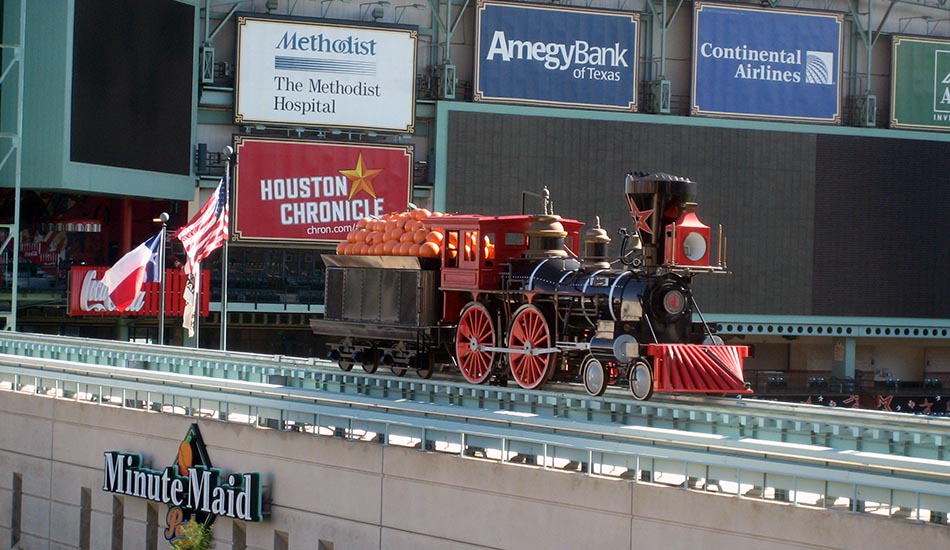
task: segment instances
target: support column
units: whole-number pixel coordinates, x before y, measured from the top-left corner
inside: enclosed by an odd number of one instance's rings
[[[121,316],[117,318],[116,329],[116,333],[115,340],[122,342],[129,342],[129,333],[130,319],[125,316]]]
[[[854,378],[856,370],[856,340],[851,336],[846,338],[833,338],[833,345],[832,376],[838,378]]]

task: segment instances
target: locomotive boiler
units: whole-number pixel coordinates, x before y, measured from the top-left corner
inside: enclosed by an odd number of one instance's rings
[[[555,215],[546,194],[542,213],[534,215],[488,216],[455,214],[426,219],[445,241],[434,258],[359,253],[327,256],[326,316],[310,321],[314,333],[326,337],[331,356],[345,371],[360,363],[368,373],[385,364],[398,376],[413,368],[420,376],[429,377],[438,363],[452,363],[470,384],[503,383],[511,379],[526,390],[540,388],[551,380],[582,381],[588,393],[601,396],[612,383],[627,386],[635,399],[648,400],[655,392],[737,394],[750,392],[743,378],[743,363],[748,347],[725,345],[702,320],[690,288],[693,276],[708,273],[725,273],[725,239],[717,232],[717,262],[712,263],[712,231],[696,216],[695,181],[660,173],[626,175],[624,193],[634,225],[630,232],[623,229],[619,255],[609,255],[610,238],[598,221],[582,234],[583,223]]]

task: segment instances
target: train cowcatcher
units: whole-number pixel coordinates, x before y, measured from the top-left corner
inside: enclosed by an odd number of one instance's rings
[[[382,364],[400,377],[410,370],[427,379],[439,364],[454,364],[467,382],[504,384],[511,378],[524,389],[539,389],[550,381],[581,381],[590,395],[601,396],[610,385],[626,385],[636,400],[647,400],[655,393],[744,394],[752,391],[743,378],[743,361],[749,354],[748,346],[726,345],[705,323],[691,291],[692,278],[700,274],[726,274],[726,240],[720,227],[716,236],[717,262],[712,263],[713,233],[696,215],[696,181],[664,173],[635,174],[625,177],[625,196],[635,228],[621,231],[620,256],[608,256],[610,238],[598,221],[582,235],[583,222],[556,216],[545,189],[542,214],[492,216],[456,214],[406,220],[410,240],[422,238],[431,227],[436,246],[413,249],[414,255],[393,255],[413,247],[378,243],[395,223],[365,219],[360,230],[377,246],[341,243],[337,254],[326,255],[325,315],[311,320],[312,331],[326,340],[330,357],[345,371],[357,364],[371,374]]]

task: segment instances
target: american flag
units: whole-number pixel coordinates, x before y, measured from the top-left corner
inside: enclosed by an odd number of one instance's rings
[[[196,274],[199,270],[200,262],[206,258],[213,252],[224,245],[228,238],[229,232],[228,226],[229,216],[228,184],[226,179],[222,179],[214,193],[187,225],[179,229],[176,236],[183,244],[187,257],[184,271],[187,276],[186,288],[183,293],[185,304],[183,315],[183,326],[190,336],[194,337],[195,325],[195,315],[198,292]]]
[[[185,269],[186,273],[192,272],[195,266],[224,244],[228,237],[229,207],[227,183],[223,178],[214,193],[187,225],[179,229],[176,236],[182,243],[188,259]]]

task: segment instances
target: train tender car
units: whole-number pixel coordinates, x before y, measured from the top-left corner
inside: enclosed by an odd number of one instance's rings
[[[582,381],[588,393],[601,396],[610,384],[626,385],[637,400],[649,399],[655,392],[733,394],[751,392],[742,375],[748,347],[725,345],[703,322],[693,323],[693,312],[701,316],[691,292],[691,279],[701,273],[726,273],[724,239],[719,229],[717,264],[711,263],[712,233],[696,216],[695,181],[662,173],[626,175],[625,194],[635,228],[623,234],[619,257],[608,257],[609,235],[597,224],[582,234],[583,223],[554,215],[546,194],[542,215],[485,216],[479,215],[449,215],[427,220],[428,225],[439,228],[444,240],[436,259],[371,255],[327,255],[326,317],[310,321],[313,332],[329,339],[330,355],[346,371],[358,362],[370,373],[383,363],[400,376],[410,368],[427,378],[438,361],[453,362],[468,383],[505,383],[509,378],[525,389],[535,389],[552,380]]]

